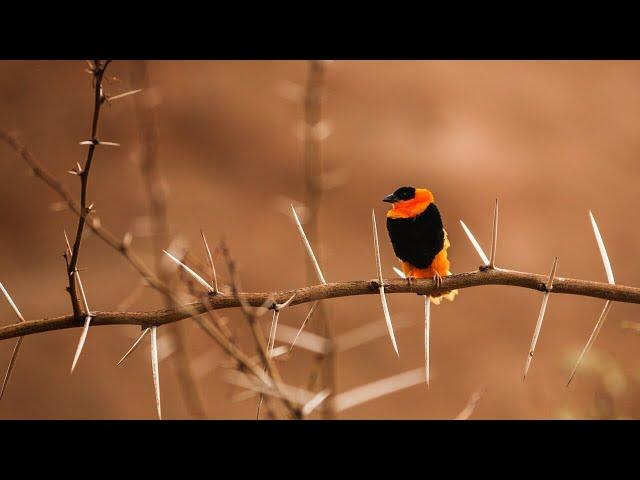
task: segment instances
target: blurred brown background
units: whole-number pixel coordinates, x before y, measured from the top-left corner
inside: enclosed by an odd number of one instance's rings
[[[475,269],[480,263],[457,221],[463,219],[488,251],[494,197],[501,200],[498,266],[547,274],[555,255],[559,256],[558,276],[605,281],[605,274],[587,215],[592,208],[601,229],[619,284],[640,284],[640,234],[635,217],[640,169],[640,64],[636,62],[405,61],[338,61],[328,64],[323,112],[332,133],[323,143],[325,170],[344,183],[324,194],[320,217],[324,273],[329,282],[375,277],[370,221],[370,209],[375,206],[381,227],[386,206],[380,199],[401,185],[428,186],[434,193],[449,233],[453,273]],[[295,61],[153,61],[148,63],[159,128],[159,163],[170,189],[169,217],[171,230],[204,259],[199,234],[201,226],[214,244],[224,235],[238,261],[245,291],[268,291],[294,288],[305,284],[305,255],[294,225],[282,211],[288,199],[303,200],[302,104],[294,98],[306,79],[307,63]],[[565,381],[605,302],[574,296],[552,296],[528,380],[522,383],[522,371],[542,296],[536,291],[499,286],[464,289],[454,302],[432,308],[432,382],[429,390],[422,384],[342,412],[339,418],[453,418],[478,388],[487,389],[471,418],[553,418],[634,417],[640,415],[638,396],[640,338],[620,324],[638,319],[638,306],[615,304],[585,365],[568,390]],[[1,418],[156,418],[148,348],[137,350],[123,367],[114,366],[136,337],[137,327],[92,327],[76,372],[68,375],[80,329],[27,336],[0,411]],[[62,230],[75,231],[76,220],[69,211],[53,211],[58,198],[41,182],[25,174],[26,167],[5,144],[0,145],[0,277],[28,320],[68,313]],[[63,173],[85,159],[86,149],[77,144],[88,137],[93,93],[84,61],[4,61],[0,63],[0,128],[15,129],[37,158],[77,193],[78,179]],[[104,105],[99,137],[123,146],[98,149],[88,192],[104,224],[120,235],[141,224],[148,211],[138,163],[139,140],[132,98]],[[392,315],[415,321],[415,325],[396,331],[401,355],[396,359],[387,336],[339,356],[338,389],[342,391],[423,365],[422,299],[413,295],[391,295],[389,299]],[[231,401],[237,391],[224,381],[225,355],[190,321],[185,321],[188,347],[209,418],[254,418],[255,400]],[[139,278],[126,262],[93,235],[85,239],[80,262],[91,308],[111,311],[136,287]],[[374,321],[384,323],[377,295],[331,300],[327,309],[338,333]],[[164,417],[189,418],[170,355],[160,366]],[[138,87],[131,81],[132,62],[115,60],[108,71],[119,79],[105,85],[108,94]],[[303,384],[313,356],[299,350],[282,368],[287,381]],[[382,249],[385,275],[391,277],[396,261],[383,228]],[[139,310],[161,307],[159,295],[149,289],[130,309]],[[298,327],[308,307],[302,305],[283,312],[281,323]],[[153,264],[152,240],[137,235],[132,244]],[[244,338],[248,336],[238,311],[223,312]],[[0,363],[3,373],[15,341],[0,343]],[[0,304],[2,325],[16,320],[4,299]]]

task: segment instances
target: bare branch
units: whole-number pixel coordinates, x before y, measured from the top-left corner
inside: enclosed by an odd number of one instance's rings
[[[80,204],[79,211],[83,213],[78,220],[78,224],[74,241],[71,255],[68,266],[68,276],[69,282],[68,289],[74,314],[76,316],[80,316],[80,306],[76,290],[76,284],[73,277],[76,271],[85,224],[87,220],[86,215],[91,212],[91,208],[87,207],[88,183],[96,146],[100,143],[97,137],[98,122],[102,105],[105,99],[103,92],[102,85],[103,77],[110,61],[100,62],[96,61],[95,66],[92,70],[94,81],[94,100],[93,113],[91,127],[91,137],[88,143],[89,147],[85,163],[82,168],[82,172],[78,174],[81,183]],[[111,144],[109,142],[103,143],[104,144]],[[87,142],[81,142],[82,145]]]
[[[18,141],[16,137],[0,129],[0,139],[6,143],[13,149],[17,156],[27,163],[35,177],[39,178],[61,197],[72,212],[82,219],[86,219],[88,211],[76,203],[72,196],[62,183],[39,163],[33,157],[26,147]],[[94,217],[92,221],[86,221],[85,226],[89,227],[95,235],[112,248],[121,253],[137,272],[146,280],[149,285],[168,296],[172,296],[176,304],[180,303],[173,294],[172,290],[160,281],[132,249],[126,247],[120,239],[110,231],[103,227],[98,217]],[[74,311],[74,315],[79,316],[79,307],[77,315]],[[73,269],[69,275],[73,277]]]
[[[284,302],[295,292],[296,296],[290,306],[304,304],[326,299],[373,294],[379,295],[378,279],[350,281],[311,286],[282,292],[239,293],[235,296],[210,296],[202,301],[195,302],[168,309],[140,312],[93,312],[92,325],[122,325],[159,326],[185,319],[212,310],[241,307],[241,305],[260,307],[267,301]],[[484,269],[486,270],[461,273],[443,277],[440,289],[436,289],[434,282],[430,279],[416,279],[410,284],[404,279],[384,279],[386,294],[408,293],[422,295],[429,295],[437,291],[460,289],[489,285],[502,285],[529,289],[544,292],[549,276],[503,269]],[[640,288],[591,281],[557,277],[554,283],[552,293],[584,296],[626,303],[640,303]],[[0,327],[0,340],[50,331],[80,327],[84,323],[71,315],[27,321]]]

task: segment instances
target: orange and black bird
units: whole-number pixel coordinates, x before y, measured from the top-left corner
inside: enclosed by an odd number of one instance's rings
[[[382,200],[392,204],[392,208],[387,212],[387,229],[395,254],[401,261],[404,274],[409,281],[414,278],[432,278],[439,287],[441,283],[441,277],[451,275],[447,250],[450,245],[439,211],[434,202],[434,196],[428,189],[403,186]],[[454,290],[435,297],[431,297],[432,303],[439,304],[442,297],[452,302],[458,290]]]

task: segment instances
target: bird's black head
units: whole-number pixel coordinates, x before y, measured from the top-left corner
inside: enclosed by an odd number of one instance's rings
[[[416,189],[413,187],[405,186],[399,188],[390,195],[386,196],[383,200],[383,202],[392,203],[409,200],[415,198]]]

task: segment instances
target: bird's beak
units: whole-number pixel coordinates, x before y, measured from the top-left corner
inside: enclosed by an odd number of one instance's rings
[[[384,197],[382,201],[385,202],[390,203],[394,203],[398,201],[399,199],[393,194],[391,194],[385,197]]]

